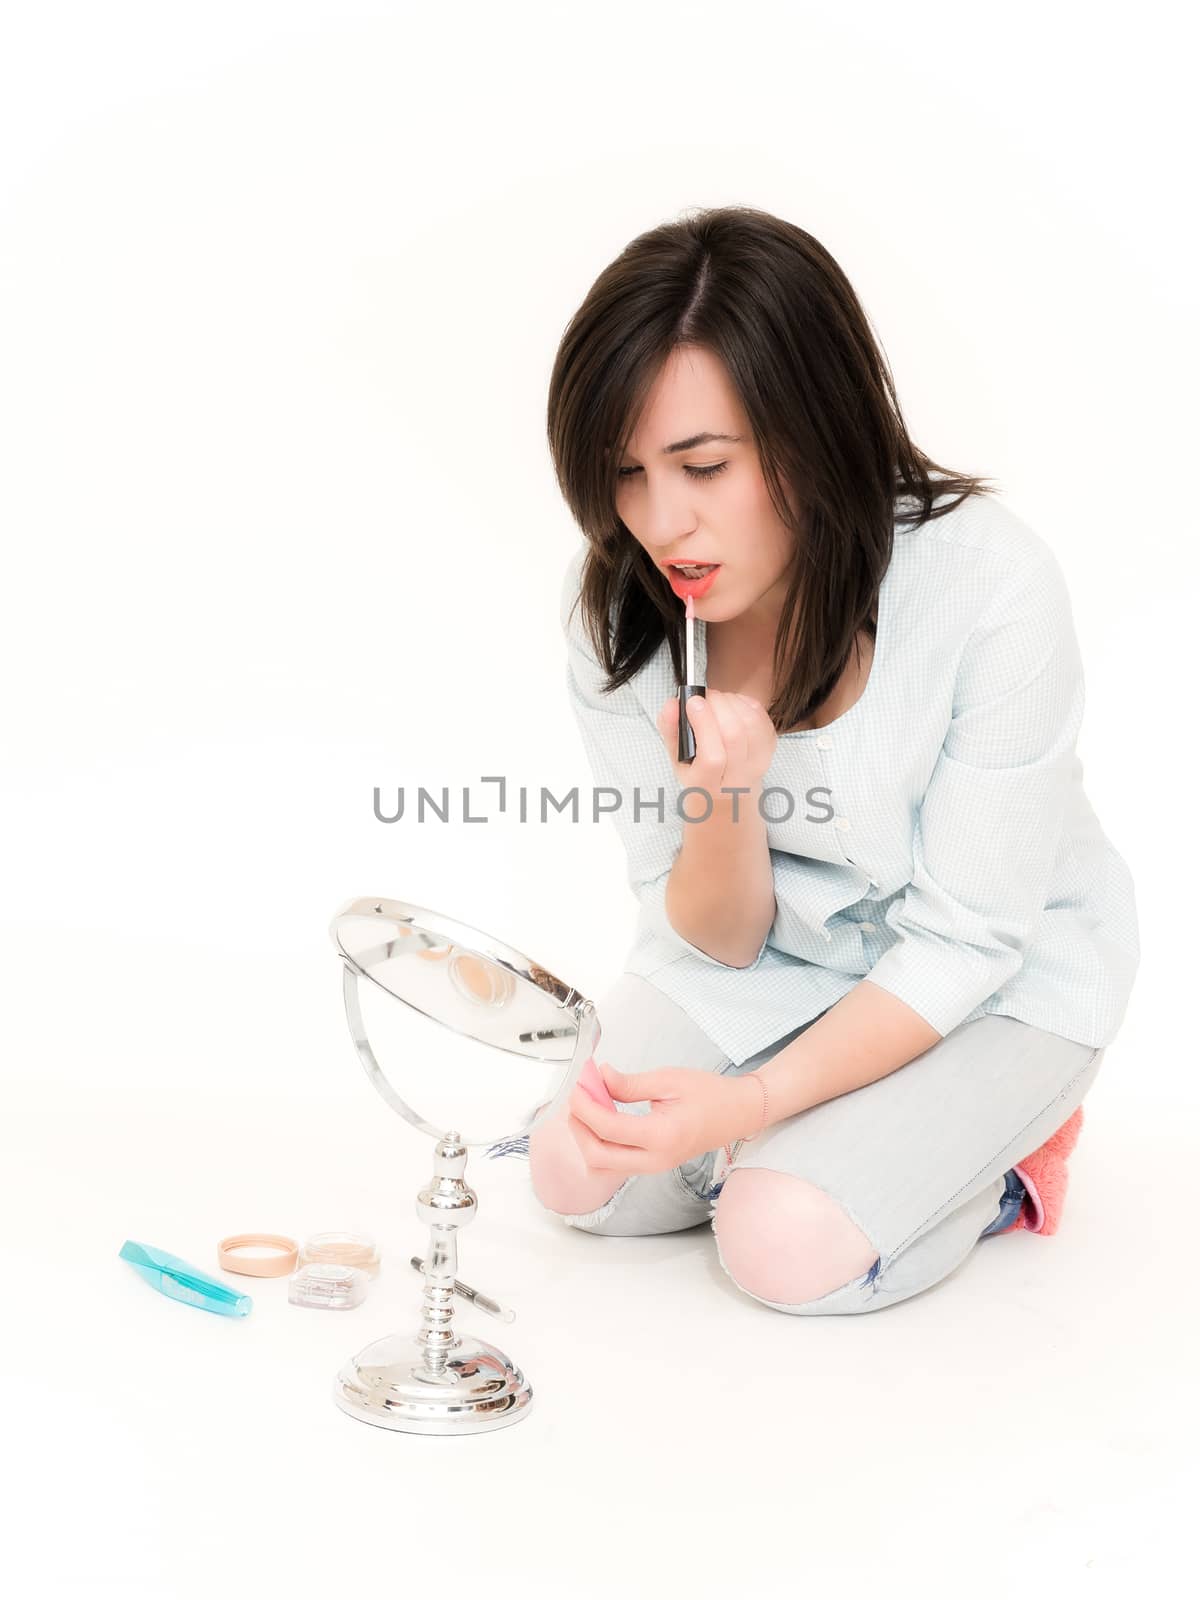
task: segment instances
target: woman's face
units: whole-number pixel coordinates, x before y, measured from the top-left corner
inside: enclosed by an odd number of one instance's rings
[[[748,422],[722,363],[708,349],[686,346],[669,355],[649,395],[624,458],[616,464],[614,495],[616,514],[668,579],[668,563],[720,564],[715,577],[703,596],[694,598],[695,614],[708,623],[739,619],[772,635],[787,591],[783,576],[791,559],[792,533],[777,515],[770,498]],[[680,448],[678,444],[704,434],[729,435]]]

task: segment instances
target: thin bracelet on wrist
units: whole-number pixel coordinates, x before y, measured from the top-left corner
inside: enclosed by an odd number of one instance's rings
[[[762,1113],[762,1119],[760,1125],[754,1132],[742,1136],[742,1142],[759,1137],[765,1130],[767,1124],[768,1108],[768,1092],[766,1084],[762,1079],[760,1074],[757,1070],[745,1075],[754,1079],[761,1091],[763,1100]]]

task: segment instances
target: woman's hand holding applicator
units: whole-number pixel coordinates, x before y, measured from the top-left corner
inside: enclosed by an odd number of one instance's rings
[[[753,807],[761,783],[774,758],[778,737],[768,713],[760,702],[744,694],[707,689],[704,696],[694,696],[686,701],[686,715],[692,728],[697,753],[691,762],[677,760],[679,701],[670,697],[661,708],[656,724],[670,755],[681,788],[693,786],[708,790],[715,804],[720,798],[730,802],[734,797],[721,794],[722,788],[751,788],[757,792],[739,798],[739,815],[748,799]]]

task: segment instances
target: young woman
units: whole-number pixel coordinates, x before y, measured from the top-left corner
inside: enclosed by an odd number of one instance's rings
[[[876,1310],[940,1282],[992,1232],[1056,1229],[1082,1101],[1123,1018],[1140,956],[1132,880],[1086,799],[1075,749],[1085,693],[1068,592],[1051,546],[997,501],[983,480],[942,470],[909,440],[886,362],[846,276],[818,242],[794,225],[749,208],[721,208],[655,229],[633,241],[596,281],[561,342],[549,392],[549,438],[560,488],[586,540],[568,565],[562,599],[570,694],[598,788],[621,836],[641,917],[623,975],[599,1003],[601,1072],[615,1106],[569,1084],[529,1140],[535,1195],[573,1226],[604,1234],[658,1234],[712,1220],[721,1266],[743,1291],[778,1310],[806,1314]],[[677,760],[684,606],[690,591],[698,621],[695,680],[708,688],[685,703],[697,755]]]

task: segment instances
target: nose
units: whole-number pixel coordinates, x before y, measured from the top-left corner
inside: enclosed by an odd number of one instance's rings
[[[695,532],[696,520],[678,496],[664,492],[657,495],[647,494],[641,509],[643,514],[637,517],[638,536],[648,552],[659,563],[676,559],[687,560],[687,542]]]
[[[692,486],[680,473],[651,474],[643,467],[627,482],[634,491],[625,495],[621,513],[624,521],[653,559],[660,563],[668,558],[686,559],[684,551],[675,549],[689,539],[697,524]]]

